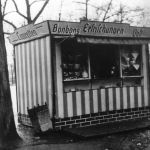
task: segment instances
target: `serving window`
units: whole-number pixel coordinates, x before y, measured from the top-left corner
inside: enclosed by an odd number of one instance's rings
[[[141,74],[141,60],[140,49],[137,47],[136,49],[132,49],[129,47],[123,47],[121,50],[121,64],[122,72],[122,76],[128,76],[126,77],[135,76],[140,76]]]
[[[100,46],[96,46],[92,48],[91,46],[91,50],[90,52],[91,64],[91,74],[93,79],[107,79],[115,77],[119,77],[120,76],[119,67],[119,51],[118,46],[111,45],[109,46],[104,45]]]
[[[78,80],[89,79],[90,75],[89,77],[89,56],[88,52],[87,47],[83,46],[85,45],[79,45],[81,44],[76,45],[75,43],[71,41],[71,42],[64,46],[62,53],[62,58],[63,78],[66,81],[74,80]]]
[[[123,46],[125,47],[121,47],[121,75],[123,79],[123,85],[126,86],[132,86],[141,85],[142,71],[142,65],[141,50],[141,46]]]
[[[62,65],[64,85],[64,88],[66,92],[71,91],[81,90],[94,89],[111,87],[132,86],[137,86],[142,84],[142,63],[141,50],[141,46],[136,46],[132,45],[128,46],[124,45],[125,46],[113,45],[94,45],[78,44],[72,41],[64,44],[63,43],[62,50]]]

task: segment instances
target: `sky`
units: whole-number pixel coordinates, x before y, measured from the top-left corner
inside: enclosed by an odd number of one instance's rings
[[[77,3],[78,2],[84,2],[87,0],[50,0],[49,4],[48,4],[43,13],[40,17],[38,21],[49,20],[58,20],[60,11],[61,9],[61,19],[68,19],[68,20],[72,19],[76,21],[79,18],[85,15],[85,6],[86,5]],[[139,6],[143,8],[145,8],[145,10],[149,10],[150,8],[150,0],[113,0],[113,2],[116,6],[116,8],[118,4],[122,4],[132,8],[133,7]],[[89,4],[91,4],[95,6],[100,6],[105,3],[106,3],[111,0],[89,0]],[[18,17],[15,13],[9,15],[8,14],[8,18],[13,21],[14,21],[14,19],[18,22],[18,26],[22,24],[22,18]],[[88,8],[88,16],[90,20],[94,15],[95,13],[95,8],[94,8],[89,5]],[[16,0],[17,4],[19,5],[19,9],[23,12],[25,12],[26,11],[24,5],[24,0]],[[32,14],[36,14],[39,9],[39,8],[41,5],[41,3],[36,3],[32,8]],[[12,4],[10,0],[8,7],[7,8],[8,11],[13,10],[14,10],[13,4]],[[31,0],[29,1],[33,1],[35,0]]]
[[[62,10],[61,8],[62,15],[62,19],[72,14],[73,17],[74,15],[74,18],[79,18],[80,16],[82,17],[85,13],[85,5],[77,3],[75,2],[85,2],[85,0],[50,0],[50,2],[48,6],[45,10],[43,14],[43,17],[44,19],[45,15],[48,20],[49,18],[53,20],[54,19],[58,19],[59,17],[59,15],[58,15],[60,11],[61,1],[62,3]],[[128,6],[132,8],[133,7],[139,6],[143,8],[145,8],[145,10],[149,10],[147,9],[150,8],[150,0],[113,0],[113,4],[114,2],[117,7],[118,4],[122,4]],[[96,6],[100,6],[104,3],[106,3],[111,0],[89,0],[89,4],[92,4]],[[95,8],[94,8],[89,5],[88,8],[88,14],[89,18],[91,18],[93,17],[95,12]]]
[[[83,3],[87,0],[50,0],[49,4],[47,6],[41,16],[39,17],[38,22],[41,22],[45,20],[58,20],[59,18],[59,14],[61,11],[61,20],[74,21],[79,21],[79,18],[85,16],[85,6],[84,4],[80,4],[77,2],[83,2]],[[139,6],[140,7],[145,8],[143,9],[147,12],[150,12],[150,0],[113,0],[114,5],[114,9],[118,7],[119,4],[122,4],[128,6],[126,7],[134,8]],[[9,20],[16,23],[18,27],[23,26],[21,25],[25,24],[25,20],[21,17],[17,17],[19,16],[15,13],[11,13],[5,17]],[[89,0],[88,3],[93,5],[96,6],[100,6],[106,3],[111,0]],[[6,41],[8,57],[8,61],[11,63],[13,62],[12,59],[12,47],[9,43],[7,39]],[[17,3],[19,7],[19,10],[23,13],[25,13],[26,9],[25,8],[25,1],[23,0],[16,0]],[[91,18],[95,17],[95,8],[89,5],[88,8],[88,19],[93,19]],[[35,3],[35,4],[32,8],[32,12],[33,16],[35,15],[40,8],[41,7],[41,3]],[[7,6],[7,12],[13,11],[14,9],[14,7],[10,0]],[[5,31],[9,31],[11,28],[5,24]],[[29,0],[31,2],[35,0]],[[4,1],[6,0],[1,0]]]

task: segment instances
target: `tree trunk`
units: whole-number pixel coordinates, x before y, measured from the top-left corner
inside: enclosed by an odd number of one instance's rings
[[[18,138],[19,137],[17,133],[15,125],[13,112],[11,98],[9,82],[8,76],[7,59],[5,43],[4,35],[3,30],[3,24],[2,20],[3,20],[1,9],[1,0],[0,1],[0,147],[3,147],[5,143],[9,141],[10,138],[10,140],[14,139],[14,140]]]

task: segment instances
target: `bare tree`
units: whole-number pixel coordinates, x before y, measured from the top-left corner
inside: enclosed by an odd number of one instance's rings
[[[104,16],[102,20],[104,23],[107,18],[107,16],[110,10],[111,10],[112,2],[114,0],[110,0],[110,2],[109,2],[107,7],[104,13]]]
[[[78,1],[74,3],[83,4],[85,5],[85,16],[81,18],[83,19],[81,20],[91,20],[93,19],[89,19],[88,16],[88,6],[95,8],[97,17],[98,18],[93,20],[99,20],[100,17],[102,21],[105,22],[105,20],[106,20],[114,15],[112,14],[111,13],[113,0],[111,0],[105,5],[100,6],[96,6],[90,3],[89,4],[89,0],[84,1],[86,2],[78,2]]]
[[[117,16],[115,20],[115,22],[122,23],[127,22],[125,23],[130,23],[135,22],[134,18],[136,18],[136,20],[142,16],[144,9],[140,8],[141,7],[132,8],[132,9],[124,5],[120,4],[120,6],[118,10],[116,12],[116,16]]]
[[[120,4],[118,8],[114,8],[117,6],[113,6],[113,0],[111,0],[106,4],[101,6],[97,6],[95,7],[96,9],[96,19],[93,20],[98,20],[103,22],[108,21],[110,20],[111,22],[126,23],[131,23],[135,22],[135,19],[133,18],[136,18],[136,20],[142,16],[144,9],[143,9],[139,7],[134,8],[130,8],[122,4]]]
[[[9,0],[5,0],[5,2],[3,8],[3,21],[8,24],[12,26],[14,30],[15,29],[18,27],[15,25],[15,20],[14,22],[8,21],[10,20],[5,19],[5,16],[13,13],[16,13],[23,18],[26,22],[26,24],[28,24],[35,23],[42,13],[49,2],[51,0],[35,0],[31,2],[28,0],[23,0],[25,1],[26,13],[27,14],[22,13],[17,4],[15,0],[11,0],[14,5],[15,9],[14,11],[8,12],[6,14],[6,8],[8,1]],[[42,3],[41,7],[38,11],[36,15],[34,17],[33,14],[31,12],[32,9],[34,9],[34,4],[39,3],[41,2]]]
[[[18,137],[15,126],[13,113],[12,106],[10,90],[8,75],[7,63],[7,59],[5,43],[3,28],[3,17],[1,1],[0,2],[0,147],[3,147],[6,142],[9,139],[15,139]]]
[[[25,0],[25,2],[27,10],[25,15],[20,11],[18,6],[15,0],[12,0],[13,3],[15,7],[15,11],[7,12],[6,14],[6,8],[8,1],[9,0],[5,0],[3,6],[2,5],[1,0],[0,1],[0,150],[9,140],[7,139],[13,140],[20,139],[17,133],[15,125],[13,112],[12,105],[10,89],[8,73],[7,60],[7,55],[6,51],[4,34],[5,34],[4,30],[3,25],[4,22],[9,24],[10,25],[15,29],[18,27],[15,24],[15,22],[10,22],[10,21],[5,19],[6,15],[8,15],[11,13],[16,13],[25,19],[26,19],[27,23],[35,23],[38,18],[41,14],[46,6],[48,4],[49,0],[35,0],[31,3],[29,3],[29,0]],[[31,15],[31,6],[40,1],[44,1],[44,2],[41,8],[36,15],[32,18]]]

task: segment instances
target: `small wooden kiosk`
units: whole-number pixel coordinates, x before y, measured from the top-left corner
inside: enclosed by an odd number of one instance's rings
[[[84,21],[78,22],[68,22],[47,21],[34,25],[30,25],[17,29],[10,37],[10,42],[14,45],[15,53],[17,88],[18,116],[21,123],[27,125],[32,125],[28,114],[28,110],[47,104],[53,129],[74,128],[114,122],[118,122],[126,120],[140,119],[143,118],[148,119],[150,115],[149,79],[149,57],[148,44],[150,41],[150,28],[133,27],[128,24],[109,23]]]

